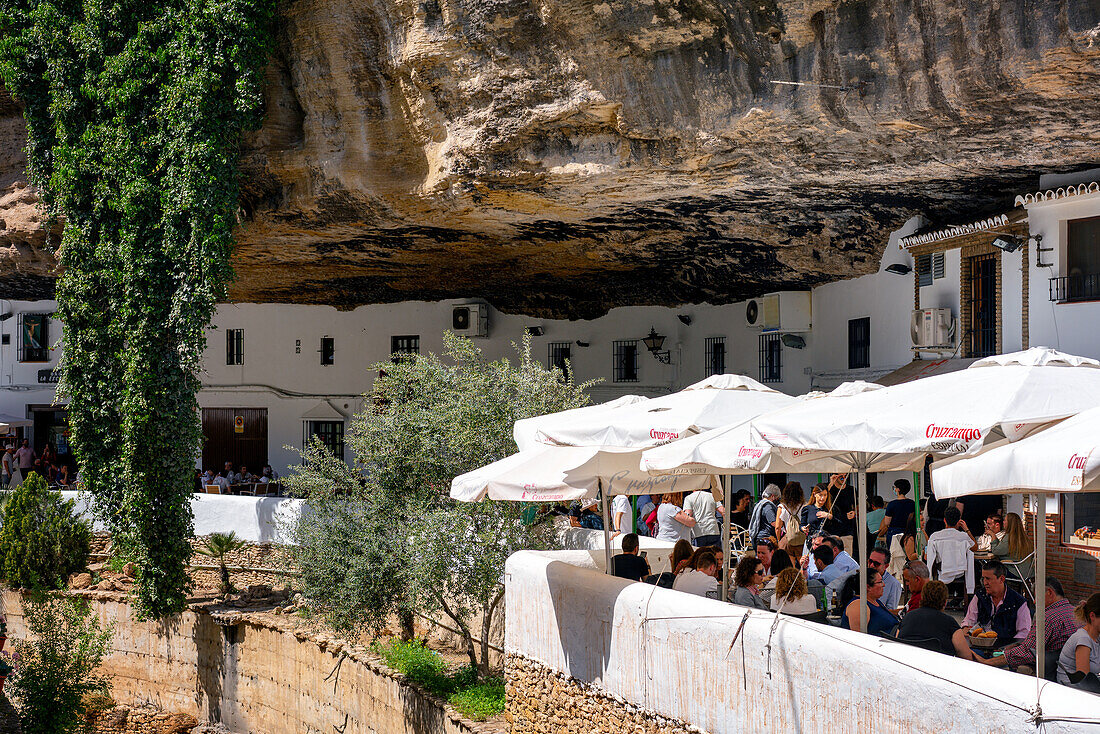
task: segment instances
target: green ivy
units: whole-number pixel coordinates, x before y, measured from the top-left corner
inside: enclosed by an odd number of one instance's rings
[[[120,545],[131,550],[140,570],[136,594],[139,611],[151,617],[169,616],[184,609],[192,520],[189,507],[195,456],[201,437],[196,394],[205,330],[232,274],[228,260],[238,201],[237,160],[243,131],[258,124],[262,110],[262,82],[270,43],[273,2],[263,0],[0,0],[0,72],[8,89],[23,106],[27,127],[29,172],[52,216],[64,219],[57,298],[65,329],[60,391],[69,401],[70,431],[83,479]]]

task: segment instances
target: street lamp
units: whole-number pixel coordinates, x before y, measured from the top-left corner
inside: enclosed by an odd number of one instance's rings
[[[652,326],[649,335],[642,340],[648,351],[659,361],[665,364],[669,364],[671,359],[669,350],[662,351],[661,349],[665,340],[665,336],[658,334]]]

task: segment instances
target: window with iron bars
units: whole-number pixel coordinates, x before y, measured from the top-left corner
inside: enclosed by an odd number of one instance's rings
[[[613,346],[614,369],[613,376],[613,382],[635,382],[639,381],[638,360],[638,351],[637,340],[614,341]]]
[[[49,348],[49,326],[50,314],[40,313],[20,313],[18,323],[19,333],[17,358],[19,362],[46,362],[50,361]]]
[[[781,362],[782,343],[780,333],[769,333],[759,336],[760,381],[764,383],[774,383],[782,381]]]
[[[706,376],[719,375],[724,374],[726,370],[726,349],[724,337],[713,337],[705,339],[705,354]]]
[[[344,421],[306,421],[304,443],[308,443],[311,438],[315,436],[340,460],[344,460]]]
[[[571,342],[552,342],[548,344],[548,352],[547,365],[548,369],[552,369],[556,368],[561,371],[563,375],[567,374],[567,363],[571,358]]]
[[[226,329],[226,365],[243,365],[244,359],[244,329]]]
[[[870,317],[848,320],[848,369],[868,368],[870,364],[869,354],[870,338]]]
[[[417,355],[420,353],[419,340],[419,335],[404,335],[400,336],[391,336],[391,359],[398,359],[407,355]]]
[[[323,366],[330,366],[334,364],[334,337],[325,336],[321,338],[320,351],[320,364]]]

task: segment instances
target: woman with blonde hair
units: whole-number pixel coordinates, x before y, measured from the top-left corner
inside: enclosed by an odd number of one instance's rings
[[[1002,561],[1021,562],[1031,554],[1032,549],[1025,532],[1023,524],[1019,515],[1015,513],[1009,513],[1005,516],[1003,537],[993,539],[990,551]],[[1031,577],[1031,560],[1013,569],[1019,577],[1026,579]]]
[[[1059,657],[1057,673],[1057,683],[1078,687],[1091,692],[1100,692],[1100,681],[1097,677],[1100,673],[1100,593],[1095,593],[1077,607],[1076,615],[1084,626],[1076,631],[1063,646]]]
[[[783,570],[776,579],[775,592],[770,604],[772,610],[798,615],[815,613],[818,608],[815,598],[808,594],[806,580],[800,571],[792,567]]]

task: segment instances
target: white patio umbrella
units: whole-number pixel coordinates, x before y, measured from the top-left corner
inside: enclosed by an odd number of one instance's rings
[[[575,420],[549,423],[538,428],[539,440],[551,444],[577,446],[626,447],[640,450],[682,439],[686,436],[744,420],[793,402],[797,399],[784,394],[743,375],[715,375],[674,393],[617,408],[613,412],[577,416]]]
[[[539,445],[538,432],[543,427],[550,428],[557,425],[567,425],[577,420],[594,419],[622,407],[648,401],[647,397],[635,395],[625,395],[608,402],[519,420],[514,423],[513,435],[518,447],[522,451]]]
[[[975,454],[991,443],[1001,439],[1018,440],[1036,429],[1100,404],[1100,362],[1038,347],[1026,351],[979,360],[965,370],[934,376],[844,398],[806,401],[788,410],[760,417],[751,423],[753,442],[776,447],[784,461],[794,464],[833,457],[858,473],[858,527],[865,527],[866,503],[866,472],[920,467],[928,454],[942,458],[958,454]],[[860,543],[860,598],[866,598],[866,543]],[[861,629],[866,630],[866,607],[861,607]]]
[[[975,457],[937,462],[932,465],[932,478],[937,497],[948,498],[972,494],[1032,494],[1035,513],[1035,563],[1036,597],[1046,574],[1045,505],[1047,494],[1100,491],[1100,408],[1092,408],[1022,440],[995,447]],[[1037,602],[1035,611],[1036,635],[1036,676],[1041,679],[1045,673],[1045,607]]]

